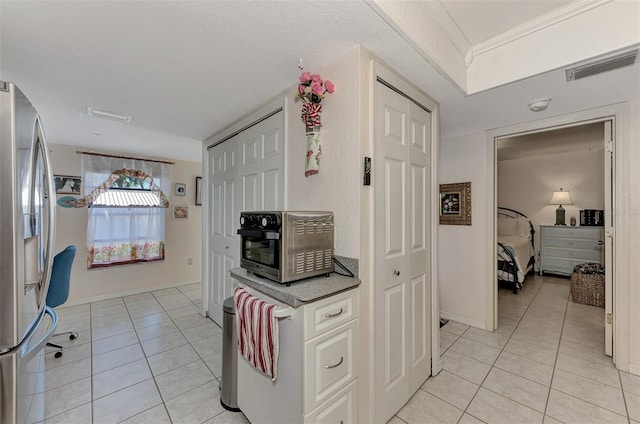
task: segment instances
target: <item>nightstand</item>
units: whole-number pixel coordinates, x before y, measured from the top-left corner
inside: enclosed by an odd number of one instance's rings
[[[540,225],[541,236],[540,265],[540,276],[545,272],[570,276],[575,265],[587,262],[604,263],[604,227],[580,227],[545,225]]]

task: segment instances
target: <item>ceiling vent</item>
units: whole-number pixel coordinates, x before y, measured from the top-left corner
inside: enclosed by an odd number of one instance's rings
[[[572,81],[587,77],[634,64],[638,55],[638,51],[637,49],[612,56],[596,61],[571,68],[565,69],[567,81]]]

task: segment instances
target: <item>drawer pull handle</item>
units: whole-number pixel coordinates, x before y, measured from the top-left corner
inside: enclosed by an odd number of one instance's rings
[[[344,359],[344,358],[342,355],[339,361],[339,362],[333,365],[325,365],[325,369],[330,369],[335,368],[342,364]]]
[[[601,240],[599,240],[598,243],[599,246],[603,245],[605,243]]]
[[[395,276],[399,276],[400,275],[400,271],[398,270],[394,270],[393,273]]]
[[[343,308],[340,308],[340,310],[338,312],[330,314],[325,314],[324,317],[326,318],[330,318],[335,317],[343,313]]]

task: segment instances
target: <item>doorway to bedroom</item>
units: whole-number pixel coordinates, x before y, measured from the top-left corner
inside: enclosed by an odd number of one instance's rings
[[[495,288],[495,316],[497,328],[512,325],[509,312],[525,301],[516,296],[536,291],[546,280],[553,279],[554,283],[571,287],[570,277],[576,265],[587,263],[601,264],[597,270],[605,274],[594,278],[597,283],[589,287],[587,294],[575,291],[576,283],[568,303],[581,303],[601,310],[603,333],[599,344],[607,355],[612,356],[612,325],[606,322],[606,314],[612,312],[612,240],[604,232],[611,231],[612,179],[612,120],[600,119],[504,136],[495,138],[496,156],[496,196],[497,284]]]

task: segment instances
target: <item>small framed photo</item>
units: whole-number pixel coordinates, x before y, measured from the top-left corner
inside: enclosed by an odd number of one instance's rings
[[[175,183],[175,195],[178,196],[186,196],[186,184],[182,183]]]
[[[196,177],[195,192],[195,205],[202,205],[202,177]]]
[[[187,220],[189,217],[189,207],[184,205],[174,205],[173,208],[173,219],[176,220]]]
[[[56,194],[66,194],[81,195],[81,177],[77,176],[58,175],[54,175],[54,182]]]
[[[440,184],[440,204],[439,223],[442,225],[471,225],[471,182],[464,183]]]

